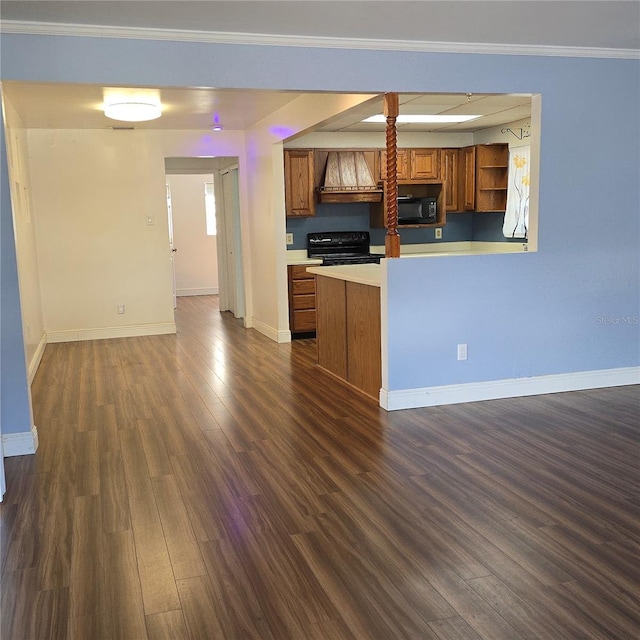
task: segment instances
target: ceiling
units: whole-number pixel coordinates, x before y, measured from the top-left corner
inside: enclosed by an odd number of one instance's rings
[[[182,89],[162,87],[160,91],[163,113],[162,117],[153,121],[135,123],[136,129],[175,130],[208,130],[217,119],[225,130],[246,130],[302,94],[294,92],[252,90]],[[111,120],[103,114],[103,86],[97,85],[42,83],[3,81],[3,90],[27,128],[44,129],[106,129],[116,127],[129,127],[135,124]],[[459,124],[430,125],[398,124],[398,131],[441,131],[471,132],[530,117],[530,96],[526,94],[497,95],[449,94],[400,94],[400,114],[440,114],[483,115],[479,119]],[[363,119],[371,115],[382,113],[382,96],[364,102],[365,103],[318,126],[317,131],[328,132],[384,132],[385,124],[361,123]]]
[[[233,34],[256,34],[319,38],[365,39],[373,47],[385,41],[433,42],[584,47],[640,50],[640,2],[546,1],[495,2],[454,0],[444,1],[362,1],[358,0],[285,2],[257,1],[129,1],[125,2],[0,0],[0,15],[4,29],[8,21],[34,22],[64,25],[97,25],[107,28],[147,28]],[[227,131],[247,129],[300,95],[294,92],[239,90],[190,89],[162,87],[163,116],[158,120],[134,125],[140,129],[208,129],[217,118]],[[107,128],[131,125],[109,120],[102,114],[103,86],[4,82],[3,88],[28,128]],[[484,117],[459,125],[398,125],[398,131],[475,131],[530,117],[530,95],[482,95],[404,94],[400,96],[400,114],[479,114]],[[318,131],[384,131],[384,124],[363,124],[360,120],[383,111],[380,97],[318,126]]]

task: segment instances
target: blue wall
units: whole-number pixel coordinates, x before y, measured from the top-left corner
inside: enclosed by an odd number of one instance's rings
[[[316,204],[316,216],[307,218],[288,218],[287,223],[287,232],[293,233],[294,243],[288,249],[306,249],[306,234],[313,232],[336,231],[369,231],[372,245],[384,246],[385,242],[386,229],[370,228],[369,204],[364,203],[353,203],[349,204]],[[412,228],[400,229],[402,244],[418,244],[434,242],[454,242],[471,240],[473,235],[473,227],[472,214],[448,214],[447,223],[443,230],[442,240],[435,241],[434,228],[416,229]]]
[[[639,183],[640,107],[638,61],[566,60],[527,61],[530,82],[543,94],[539,229],[539,252],[526,254],[454,257],[442,261],[430,259],[392,261],[389,267],[389,377],[391,390],[638,366],[640,360],[639,317],[640,193]],[[437,331],[419,338],[414,317],[427,317]],[[469,358],[465,363],[456,361],[456,343],[467,343]],[[428,296],[417,296],[415,282],[428,283]]]
[[[11,79],[114,84],[380,92],[542,93],[542,117],[539,252],[528,254],[392,260],[388,270],[389,307],[389,390],[397,389],[639,365],[638,326],[601,319],[639,316],[639,251],[640,61],[630,60],[460,54],[227,45],[124,39],[6,35],[1,39],[2,77]],[[461,364],[455,360],[455,347],[460,341],[469,344],[469,360]],[[17,285],[2,278],[3,293]],[[8,213],[3,196],[3,233]],[[12,339],[22,339],[15,328]]]
[[[316,215],[308,218],[289,218],[286,225],[287,231],[293,233],[294,243],[287,248],[293,250],[306,249],[306,234],[313,232],[336,231],[369,231],[372,245],[384,246],[385,242],[386,229],[370,228],[369,205],[364,203],[354,203],[350,204],[316,204]],[[402,246],[414,244],[469,241],[500,242],[514,242],[523,243],[522,239],[505,238],[502,232],[504,212],[476,213],[465,212],[447,214],[447,221],[443,229],[442,239],[435,240],[434,228],[415,229],[411,228],[400,229]]]
[[[31,426],[31,409],[28,388],[25,384],[27,377],[22,325],[13,224],[4,127],[0,125],[0,426],[0,432],[5,434],[30,432]],[[4,122],[2,106],[0,101],[0,123]]]

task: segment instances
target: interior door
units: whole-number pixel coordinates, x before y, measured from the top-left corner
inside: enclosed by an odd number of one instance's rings
[[[215,174],[215,191],[218,235],[217,241],[219,283],[219,302],[221,311],[231,311],[236,318],[245,318],[245,298],[239,202],[238,187],[238,167],[232,167]]]
[[[229,290],[229,299],[230,309],[236,318],[244,318],[245,314],[244,295],[244,281],[242,259],[241,230],[240,221],[238,191],[238,168],[233,168],[222,174],[223,194],[225,205],[227,243],[227,266]]]
[[[172,208],[170,186],[167,182],[166,187],[166,194],[167,206],[168,222],[169,244],[172,279],[173,309],[176,309],[177,305],[176,285],[175,264],[174,258],[177,250],[174,245],[173,225]]]
[[[221,174],[221,178],[226,221],[225,228],[226,261],[227,283],[228,287],[227,294],[227,300],[229,309],[237,318],[236,274],[234,260],[234,234],[233,214],[231,205],[232,197],[230,186],[230,174],[228,171]]]

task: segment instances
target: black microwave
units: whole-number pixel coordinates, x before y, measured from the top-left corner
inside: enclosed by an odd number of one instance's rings
[[[437,222],[437,199],[434,197],[407,197],[399,196],[397,201],[398,205],[398,224],[431,224]]]

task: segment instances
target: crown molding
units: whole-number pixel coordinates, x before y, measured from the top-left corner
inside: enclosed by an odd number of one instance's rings
[[[448,42],[433,42],[405,40],[377,40],[358,38],[314,37],[304,36],[220,32],[103,26],[21,21],[1,21],[0,33],[12,34],[134,39],[219,44],[299,47],[306,48],[330,48],[471,54],[514,55],[535,56],[640,59],[640,50],[586,47]]]

